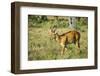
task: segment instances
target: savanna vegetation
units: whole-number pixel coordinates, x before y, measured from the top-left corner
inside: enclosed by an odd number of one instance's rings
[[[73,17],[69,16],[71,17],[65,16],[53,16],[37,15],[28,15],[28,60],[46,60],[63,59],[74,59],[87,58],[88,56],[88,36],[87,38],[88,30],[88,18],[86,17]],[[71,30],[75,30],[79,32],[81,34],[80,43],[80,49],[77,48],[76,45],[72,44],[68,44],[67,51],[66,49],[64,55],[61,56],[60,52],[61,48],[60,44],[56,41],[54,40],[52,35],[49,35],[50,26],[51,27],[52,27],[55,26],[57,27],[57,32],[60,34],[62,34]]]

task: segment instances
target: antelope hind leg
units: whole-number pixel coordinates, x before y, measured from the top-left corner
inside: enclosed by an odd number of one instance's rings
[[[78,50],[78,54],[80,54],[80,44],[78,40],[77,44]]]

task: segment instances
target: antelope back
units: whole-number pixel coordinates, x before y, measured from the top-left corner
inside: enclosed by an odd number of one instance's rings
[[[80,38],[80,33],[76,31],[70,31],[70,32],[66,34],[68,42],[75,42],[79,40]]]
[[[60,42],[60,44],[70,43],[78,41],[80,38],[80,33],[76,31],[70,31],[65,33],[64,33],[60,35],[57,33],[56,34],[56,41]]]

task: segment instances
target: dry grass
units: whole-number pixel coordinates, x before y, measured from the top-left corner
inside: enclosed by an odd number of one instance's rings
[[[77,45],[71,44],[68,45],[68,49],[64,51],[66,52],[64,54],[62,57],[60,54],[61,47],[55,40],[51,40],[49,34],[48,36],[48,32],[49,28],[35,28],[31,27],[27,30],[29,30],[28,35],[28,60],[44,60],[59,59],[74,59],[87,58],[88,53],[87,48],[88,50],[87,38],[88,40],[87,36],[87,32],[86,28],[81,28],[86,30],[80,31],[81,35],[80,44],[80,52],[79,54],[79,49],[75,46]],[[60,34],[69,30],[71,29],[64,28],[60,28],[62,29],[58,29],[59,34]]]

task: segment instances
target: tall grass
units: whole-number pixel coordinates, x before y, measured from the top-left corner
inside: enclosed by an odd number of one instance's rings
[[[79,31],[81,35],[80,44],[80,52],[79,54],[79,49],[75,46],[77,45],[72,44],[68,44],[68,47],[66,51],[65,49],[65,52],[63,56],[60,55],[61,47],[59,43],[58,43],[54,40],[50,39],[50,35],[49,37],[48,32],[49,28],[48,27],[46,28],[41,28],[29,27],[28,32],[28,60],[44,60],[59,59],[74,59],[87,58],[88,53],[87,48],[88,50],[87,38],[88,40],[87,35],[87,28],[85,27],[81,27],[81,29],[86,29],[83,31]],[[71,30],[72,29],[64,28],[59,28],[58,30],[59,34],[61,34],[67,31]]]

